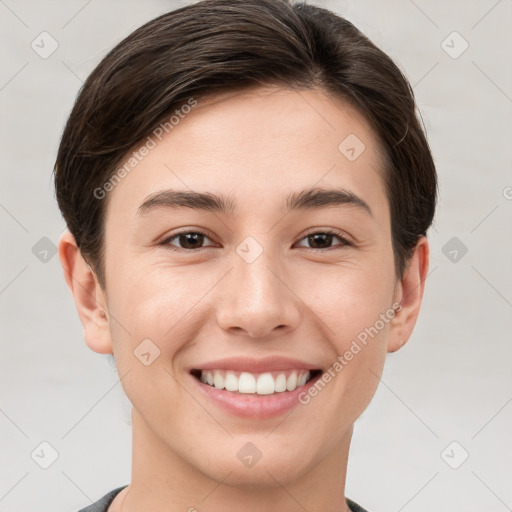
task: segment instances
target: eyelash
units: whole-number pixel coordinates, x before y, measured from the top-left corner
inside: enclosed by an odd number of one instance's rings
[[[327,228],[317,231],[312,231],[299,240],[299,242],[310,236],[317,234],[324,234],[336,236],[343,243],[338,246],[329,247],[324,249],[320,249],[301,247],[308,252],[315,252],[313,253],[325,252],[337,248],[341,248],[345,246],[350,247],[354,246],[355,244],[349,240],[339,231]],[[199,234],[213,241],[212,237],[200,230],[185,230],[174,233],[157,244],[160,246],[164,246],[172,251],[199,252],[203,249],[208,249],[208,247],[202,247],[198,249],[187,249],[173,246],[169,242],[183,234]]]

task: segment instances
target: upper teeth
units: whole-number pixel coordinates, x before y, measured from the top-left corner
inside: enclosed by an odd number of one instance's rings
[[[310,376],[310,372],[303,370],[292,370],[292,371],[255,374],[247,372],[240,372],[220,370],[202,370],[200,378],[202,382],[211,385],[218,389],[224,389],[241,393],[255,393],[263,395],[277,392],[292,391],[301,386],[305,385]]]

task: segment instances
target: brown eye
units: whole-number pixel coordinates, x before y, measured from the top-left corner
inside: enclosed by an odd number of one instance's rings
[[[192,231],[183,232],[174,234],[162,241],[159,245],[178,247],[176,249],[190,250],[199,249],[203,248],[203,243],[205,239],[210,240],[208,236],[202,232]],[[177,244],[172,242],[176,240]]]
[[[323,248],[330,247],[333,241],[334,235],[326,233],[317,233],[312,235],[308,235],[307,239],[309,244],[312,245],[312,248]]]
[[[341,233],[328,230],[316,232],[309,234],[300,241],[305,240],[310,244],[309,249],[314,250],[318,250],[334,248],[338,246],[349,246],[353,245],[350,241],[345,238]],[[341,244],[336,244],[333,246],[332,244],[335,239],[341,240]]]

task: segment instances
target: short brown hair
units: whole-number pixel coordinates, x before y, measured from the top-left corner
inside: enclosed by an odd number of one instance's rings
[[[413,91],[403,74],[390,58],[348,21],[326,9],[304,3],[292,3],[286,0],[203,0],[160,16],[136,29],[109,52],[92,72],[81,89],[65,126],[54,167],[56,195],[60,210],[83,256],[94,270],[102,287],[106,285],[104,263],[104,230],[106,201],[97,199],[92,192],[107,182],[123,159],[167,117],[190,98],[259,85],[277,85],[299,89],[319,87],[352,103],[365,117],[377,135],[385,155],[385,185],[390,207],[392,239],[396,276],[401,278],[419,237],[425,235],[433,220],[437,196],[437,176],[431,152],[417,115]]]

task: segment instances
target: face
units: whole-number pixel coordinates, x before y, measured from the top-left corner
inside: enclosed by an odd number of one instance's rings
[[[230,484],[257,487],[268,481],[268,473],[279,476],[282,484],[301,477],[338,450],[353,424],[370,402],[377,386],[387,351],[402,338],[391,306],[401,300],[403,290],[394,272],[389,208],[383,180],[384,170],[375,135],[362,116],[348,104],[318,89],[301,91],[259,88],[202,101],[178,122],[150,151],[108,194],[105,240],[106,293],[102,295],[108,320],[108,340],[115,357],[124,390],[133,405],[133,418],[141,439],[170,458],[176,457],[206,476],[220,481],[230,472]],[[262,457],[252,468],[250,457]]]

